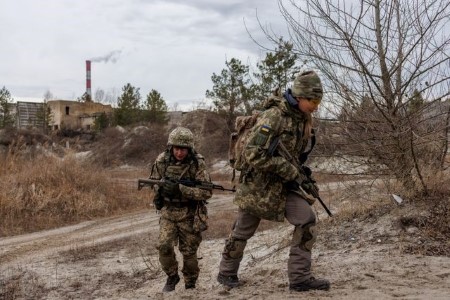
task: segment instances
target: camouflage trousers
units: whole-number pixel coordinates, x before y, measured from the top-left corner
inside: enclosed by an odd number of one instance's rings
[[[159,260],[163,270],[168,276],[174,275],[178,273],[178,265],[174,248],[177,246],[183,257],[183,265],[182,272],[186,283],[189,282],[195,283],[199,274],[199,270],[197,256],[197,251],[202,239],[201,233],[194,231],[193,227],[195,208],[183,207],[184,208],[170,207],[163,207],[161,211],[159,239],[157,248],[159,252]]]
[[[311,250],[316,237],[314,230],[314,226],[316,221],[316,216],[309,203],[299,195],[295,193],[289,193],[286,200],[285,216],[289,223],[295,226],[291,242],[288,263],[288,275],[290,284],[300,283],[311,278]],[[226,242],[222,255],[219,268],[219,272],[226,276],[233,276],[238,274],[239,265],[242,260],[245,247],[248,239],[252,237],[259,225],[261,218],[252,215],[243,210],[239,209],[232,231]]]

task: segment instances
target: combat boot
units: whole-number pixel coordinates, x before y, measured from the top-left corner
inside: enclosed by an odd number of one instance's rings
[[[303,282],[294,284],[290,284],[289,289],[293,291],[297,291],[299,292],[303,291],[316,290],[329,290],[330,288],[330,283],[328,280],[324,279],[317,279],[313,277],[312,277],[307,280]]]
[[[239,280],[237,276],[235,275],[227,276],[220,273],[219,273],[217,277],[217,281],[222,284],[230,288],[234,288],[238,286],[239,286]]]
[[[178,274],[176,274],[174,275],[168,276],[166,283],[163,289],[163,292],[170,292],[175,290],[175,287],[180,280],[180,278]]]

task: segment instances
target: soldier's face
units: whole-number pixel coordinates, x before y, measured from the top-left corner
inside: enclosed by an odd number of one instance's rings
[[[318,109],[320,102],[320,100],[309,100],[305,98],[297,97],[298,103],[298,109],[305,113],[312,113]]]
[[[172,150],[173,152],[174,157],[179,161],[181,161],[185,159],[188,154],[189,150],[189,149],[185,147],[173,146]]]

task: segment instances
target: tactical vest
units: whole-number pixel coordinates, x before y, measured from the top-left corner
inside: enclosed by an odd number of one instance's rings
[[[163,177],[170,179],[174,179],[178,180],[181,179],[186,179],[195,180],[195,176],[198,169],[198,161],[196,157],[197,155],[196,153],[188,154],[193,157],[187,162],[178,162],[171,156],[170,151],[166,151],[165,155],[164,160],[165,169],[163,173]]]

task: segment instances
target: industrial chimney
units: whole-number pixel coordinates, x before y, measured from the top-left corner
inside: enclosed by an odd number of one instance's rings
[[[91,62],[90,60],[86,60],[86,94],[90,96],[89,97],[92,101],[91,83]]]

